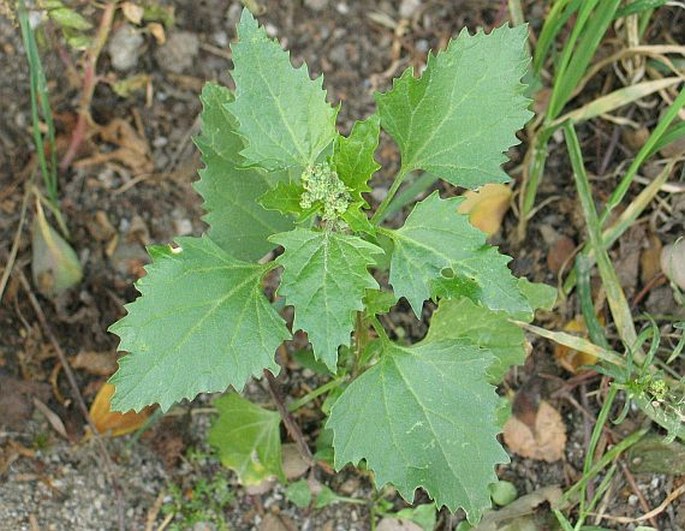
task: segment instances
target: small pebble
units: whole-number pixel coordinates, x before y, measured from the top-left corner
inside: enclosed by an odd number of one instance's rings
[[[137,65],[141,52],[141,48],[144,42],[142,35],[132,26],[128,24],[124,24],[113,33],[108,45],[108,50],[113,68],[118,71],[127,71],[132,69]]]

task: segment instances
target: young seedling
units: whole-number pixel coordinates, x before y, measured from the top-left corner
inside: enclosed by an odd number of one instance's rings
[[[496,416],[500,402],[494,387],[509,367],[524,360],[524,335],[508,318],[531,321],[536,307],[549,305],[555,290],[514,278],[507,266],[510,258],[497,252],[457,209],[463,198],[441,198],[437,191],[416,204],[399,230],[381,226],[385,211],[410,172],[429,171],[452,184],[468,188],[509,180],[501,168],[506,150],[517,142],[515,133],[531,116],[521,79],[530,61],[524,50],[527,27],[497,28],[491,34],[462,32],[444,51],[430,57],[420,78],[408,69],[387,93],[376,95],[377,112],[356,123],[347,137],[336,130],[337,108],[327,103],[321,79],[310,79],[306,66],[294,70],[288,56],[245,9],[238,27],[238,41],[232,47],[236,93],[211,83],[203,90],[202,132],[197,140],[205,165],[195,189],[204,197],[209,232],[202,238],[179,237],[174,245],[150,247],[152,262],[137,287],[142,296],[126,307],[128,314],[110,328],[121,338],[120,350],[127,351],[111,381],[117,387],[112,406],[119,410],[139,409],[156,402],[165,410],[178,400],[194,398],[198,393],[242,389],[250,378],[280,371],[274,351],[297,330],[306,331],[315,359],[335,377],[311,397],[328,392],[326,430],[332,432],[335,468],[364,460],[379,486],[390,483],[410,502],[417,488],[424,488],[438,504],[454,511],[461,506],[474,523],[490,504],[488,484],[496,480],[493,467],[509,460],[496,438],[500,429]],[[279,417],[232,393],[216,402],[221,415],[210,436],[222,448],[221,457],[247,483],[269,475],[281,477]],[[403,297],[419,319],[426,299],[438,302],[424,340],[409,346],[391,341],[377,316],[387,313]],[[401,153],[402,165],[385,199],[373,213],[364,196],[379,165],[374,158],[381,127],[395,140]],[[280,280],[277,296],[295,310],[290,329],[263,292],[263,278],[277,269]],[[274,261],[261,259],[277,247],[284,249]],[[387,276],[390,285],[378,285]]]

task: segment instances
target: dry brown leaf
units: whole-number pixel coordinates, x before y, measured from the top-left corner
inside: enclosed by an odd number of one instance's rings
[[[512,192],[508,186],[501,184],[487,184],[477,190],[473,191],[470,190],[464,193],[465,200],[458,206],[458,212],[462,214],[469,214],[469,219],[472,224],[490,237],[499,231],[504,217],[511,203]]]
[[[155,169],[150,154],[150,147],[147,139],[125,120],[116,117],[108,124],[99,128],[98,132],[103,142],[113,144],[119,147],[111,151],[98,153],[88,158],[82,159],[74,163],[74,167],[80,168],[112,161],[118,162],[128,167],[137,174],[151,173]]]
[[[280,514],[267,513],[259,526],[259,531],[297,531],[297,526],[290,517]]]
[[[523,457],[550,462],[558,461],[563,457],[566,440],[565,425],[559,412],[545,401],[541,401],[536,414],[534,430],[530,427],[513,415],[506,423],[503,431],[504,441],[511,451]]]
[[[298,450],[296,444],[292,443],[282,445],[282,456],[283,470],[287,480],[292,481],[299,478],[305,474],[309,468],[309,467]]]
[[[161,24],[156,22],[152,22],[146,25],[148,29],[155,39],[158,45],[164,45],[166,42],[166,36],[164,26]]]
[[[652,233],[647,240],[647,245],[643,250],[640,257],[640,275],[642,284],[645,285],[652,280],[655,276],[661,272],[660,259],[663,246],[660,239]]]
[[[561,367],[574,374],[582,372],[581,367],[594,364],[598,359],[590,354],[572,349],[564,345],[556,343],[554,347],[554,356]],[[584,319],[582,315],[578,315],[566,324],[563,329],[566,332],[586,338],[588,334]],[[598,316],[600,323],[603,323],[603,317]]]
[[[70,360],[71,366],[76,369],[80,369],[98,376],[109,376],[115,372],[117,368],[117,356],[115,352],[105,352],[81,351]]]
[[[114,393],[115,389],[113,385],[107,382],[101,387],[92,404],[90,410],[90,417],[99,433],[105,435],[109,435],[113,437],[120,436],[130,433],[138,429],[143,425],[155,408],[155,406],[150,406],[137,413],[130,411],[126,413],[113,412],[111,409],[111,399]]]
[[[549,270],[556,275],[560,272],[563,267],[568,267],[576,247],[575,242],[569,237],[565,235],[559,235],[558,237],[550,247],[546,260]]]

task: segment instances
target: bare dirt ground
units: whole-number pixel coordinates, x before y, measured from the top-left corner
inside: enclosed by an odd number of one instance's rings
[[[18,255],[0,306],[0,529],[116,529],[122,520],[127,529],[203,529],[318,530],[366,530],[372,527],[368,504],[335,504],[320,510],[301,510],[284,498],[284,487],[276,484],[246,491],[216,460],[206,442],[208,396],[186,404],[141,435],[104,440],[104,451],[95,439],[83,439],[85,423],[57,357],[57,344],[74,366],[79,390],[88,405],[114,368],[117,340],[105,330],[123,314],[123,304],[137,297],[133,284],[148,261],[145,245],[169,242],[176,234],[202,234],[200,200],[190,187],[201,164],[191,138],[198,132],[201,87],[212,79],[230,86],[230,48],[242,3],[226,0],[159,2],[174,18],[162,46],[151,32],[134,31],[135,39],[123,17],[116,18],[96,70],[102,77],[93,94],[91,113],[95,123],[60,180],[61,206],[84,271],[83,283],[53,301],[36,295],[55,341],[38,320],[21,276],[30,279],[32,207],[26,220],[21,207],[37,164],[32,141],[28,70],[18,27],[0,16],[0,263],[7,264],[16,234],[19,239]],[[330,102],[341,102],[340,124],[344,131],[373,111],[373,91],[389,89],[392,78],[409,66],[422,69],[429,49],[439,49],[462,28],[491,28],[509,20],[506,2],[495,0],[417,0],[366,2],[347,0],[245,1],[261,11],[260,22],[290,50],[295,64],[306,61],[313,75],[323,73]],[[522,495],[553,484],[565,488],[579,479],[601,382],[599,375],[575,380],[556,363],[550,345],[535,339],[529,361],[507,378],[502,393],[524,392],[534,401],[545,399],[561,412],[567,439],[562,459],[551,463],[512,455],[512,463],[497,470],[500,477],[513,482]],[[538,201],[551,200],[535,217],[523,244],[513,244],[516,215],[510,211],[495,241],[513,258],[515,274],[556,285],[559,255],[584,239],[584,228],[563,148],[553,140],[547,174]],[[83,83],[82,55],[67,48],[56,26],[44,22],[45,38],[40,41],[57,129],[57,144],[63,156],[73,134]],[[669,474],[633,472],[625,461],[602,510],[609,515],[636,517],[659,505],[683,479]],[[642,241],[650,235],[639,225],[622,238],[615,258],[638,311],[675,315],[680,311],[667,285],[645,291],[638,269]],[[590,167],[609,192],[616,180],[606,168],[635,152],[620,139],[620,128],[609,122],[596,122],[580,130]],[[368,501],[373,494],[369,477],[349,469],[336,475],[321,469],[316,478],[341,495]],[[650,522],[659,529],[685,529],[685,510],[675,502]],[[540,316],[542,325],[559,330],[579,312],[573,297],[552,314]],[[382,190],[398,157],[393,144],[385,138],[377,155],[389,169],[375,177],[373,186]],[[285,391],[296,396],[313,376],[295,365],[281,379]],[[393,321],[417,339],[426,331],[398,305]],[[653,32],[670,31],[685,18],[667,10],[655,18]],[[115,94],[115,83],[137,74],[145,81],[126,97]],[[540,30],[545,2],[526,2],[532,31]],[[79,11],[97,26],[102,10],[91,2],[75,2]],[[537,529],[554,529],[554,520],[544,503],[537,516]],[[317,418],[299,418],[311,443],[318,433]],[[462,516],[442,513],[438,522],[439,529],[453,529]],[[683,207],[673,210],[669,235],[683,229]],[[655,110],[636,109],[632,119],[653,126]],[[513,149],[508,167],[515,175],[526,145]],[[643,420],[635,413],[615,434],[620,437]],[[608,528],[634,528],[636,524],[605,523]],[[401,499],[390,497],[396,510],[407,506]],[[587,87],[588,97],[603,89],[601,85]],[[259,382],[248,391],[266,396]],[[64,429],[59,431],[51,414],[58,417]]]

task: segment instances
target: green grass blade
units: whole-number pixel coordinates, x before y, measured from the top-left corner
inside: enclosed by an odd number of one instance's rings
[[[533,58],[533,70],[537,75],[541,71],[549,51],[556,38],[561,30],[573,14],[577,11],[583,0],[558,0],[554,4],[545,18],[545,22],[538,39]]]
[[[603,225],[610,213],[621,201],[627,192],[638,170],[643,163],[654,151],[654,147],[664,135],[682,107],[685,105],[685,86],[681,91],[657,125],[634,159],[629,168],[609,198],[600,219],[600,225]]]
[[[563,59],[557,76],[559,81],[555,84],[548,111],[548,117],[553,118],[559,114],[570,98],[574,90],[586,71],[589,64],[612,21],[621,0],[604,0],[600,2],[584,2],[578,16],[578,20],[564,51]],[[597,4],[597,10],[593,9]]]
[[[643,12],[655,9],[666,4],[670,0],[636,0],[620,8],[617,12],[615,17],[616,19]]]
[[[34,140],[41,170],[49,198],[52,204],[57,206],[57,189],[58,185],[55,134],[53,117],[49,102],[49,98],[46,79],[38,51],[35,35],[30,25],[28,14],[24,1],[19,0],[18,17],[30,72],[30,82],[31,106]],[[50,154],[50,160],[46,160],[44,138],[39,128],[40,114],[47,125],[47,137]]]
[[[585,169],[579,142],[572,123],[568,122],[564,124],[563,129],[569,155],[573,169],[574,179],[586,222],[591,247],[596,257],[599,270],[606,292],[610,309],[620,337],[629,348],[635,346],[635,356],[640,364],[645,356],[636,347],[637,336],[629,306],[615,270],[604,247],[601,232],[601,226],[594,203],[588,178]]]

